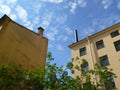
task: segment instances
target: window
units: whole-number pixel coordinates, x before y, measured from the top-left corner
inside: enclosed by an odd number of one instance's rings
[[[104,82],[106,89],[107,90],[111,90],[116,88],[116,87],[113,76],[109,76],[109,78],[108,76],[105,82],[104,80]]]
[[[115,42],[114,43],[114,44],[116,51],[120,51],[120,40],[119,40]]]
[[[119,32],[117,31],[115,31],[111,33],[111,36],[112,38],[118,36],[119,34]]]
[[[89,68],[87,60],[86,62],[81,64],[81,66],[82,74],[83,74],[89,71]]]
[[[104,47],[104,44],[103,40],[98,41],[96,43],[97,49],[100,49]]]
[[[100,64],[101,66],[105,66],[109,65],[109,63],[108,56],[106,55],[101,57],[100,58]]]
[[[80,56],[86,55],[86,47],[82,48],[80,50]]]

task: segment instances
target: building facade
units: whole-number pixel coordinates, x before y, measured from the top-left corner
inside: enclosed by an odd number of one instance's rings
[[[86,68],[86,70],[89,69],[94,69],[94,64],[98,62],[101,58],[102,60],[101,62],[100,60],[100,65],[103,66],[107,66],[109,68],[113,69],[113,72],[116,74],[117,78],[114,78],[115,88],[116,86],[117,90],[120,90],[120,23],[118,23],[101,31],[97,33],[87,37],[81,40],[70,45],[69,46],[70,50],[71,49],[72,54],[72,58],[74,58],[78,57],[80,59],[76,61],[74,59],[73,64],[76,65],[80,65],[82,61],[82,59],[83,59],[87,60],[88,64]],[[74,75],[73,73],[73,77],[75,77],[80,74],[77,70]]]
[[[4,15],[0,20],[0,64],[6,65],[7,64],[11,63],[20,64],[26,69],[34,69],[39,67],[44,68],[45,66],[47,50],[48,43],[48,39],[43,36],[43,31],[45,30],[41,27],[38,28],[38,33],[33,32],[32,30],[28,29],[21,25],[13,21],[6,15]]]

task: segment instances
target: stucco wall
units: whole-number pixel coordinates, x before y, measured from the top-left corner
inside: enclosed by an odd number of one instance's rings
[[[114,42],[118,40],[120,40],[120,35],[117,36],[113,38],[111,37],[110,33],[117,30],[120,32],[120,23],[117,25],[113,27],[115,28],[110,27],[112,28],[109,28],[109,30],[106,30],[106,31],[102,33],[102,32],[99,34],[94,35],[94,37],[91,36],[90,38],[88,37],[89,38],[84,40],[85,41],[77,42],[80,44],[77,44],[72,47],[71,48],[72,54],[72,58],[79,57],[79,60],[75,61],[74,59],[73,64],[76,65],[80,65],[82,60],[82,59],[86,59],[88,61],[89,65],[89,69],[93,69],[94,68],[93,64],[95,64],[99,59],[99,57],[106,55],[108,56],[109,62],[110,65],[106,66],[109,68],[112,68],[114,73],[116,74],[117,78],[114,78],[116,86],[118,89],[119,90],[120,88],[120,51],[116,51],[115,47],[114,46]],[[96,42],[100,40],[103,40],[104,42],[104,48],[97,50],[96,46]],[[84,48],[82,47],[86,47],[87,54],[83,56],[80,56],[79,49]],[[76,75],[81,75],[79,74],[81,73],[76,71],[74,75],[73,73],[73,77],[78,76]],[[90,42],[91,43],[88,43],[88,39]]]
[[[22,26],[8,19],[7,18],[4,22],[4,20],[0,22],[0,25],[2,25],[2,29],[0,31],[0,63],[5,65],[9,63],[13,63],[13,62],[17,64],[22,64],[24,68],[28,69],[37,68],[39,66],[43,68],[44,68],[46,57],[48,41],[49,40],[45,38],[41,35],[43,34],[38,34],[33,32]],[[8,21],[10,22],[7,22]]]

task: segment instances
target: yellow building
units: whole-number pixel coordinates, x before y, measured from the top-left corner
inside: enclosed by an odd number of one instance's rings
[[[80,60],[85,59],[86,59],[88,63],[88,64],[85,68],[84,66],[84,71],[87,71],[89,69],[94,69],[94,65],[101,57],[102,59],[102,61],[100,63],[101,66],[107,66],[107,67],[112,69],[115,71],[112,71],[116,74],[117,78],[114,78],[114,82],[112,83],[115,83],[115,87],[114,85],[112,86],[117,88],[117,90],[120,90],[120,23],[118,23],[101,31],[97,33],[87,37],[81,40],[70,45],[69,46],[70,50],[71,49],[72,54],[72,58],[74,58],[78,57],[80,59],[76,61],[74,59],[73,64],[76,65],[80,65],[82,61]],[[79,75],[80,72],[77,72],[77,70],[73,76],[74,77],[78,75]]]
[[[0,64],[7,65],[5,64],[11,63],[20,64],[26,69],[34,69],[38,67],[44,68],[46,60],[46,56],[48,43],[48,39],[43,36],[43,31],[45,30],[41,27],[38,28],[38,33],[36,33],[15,22],[10,19],[7,15],[4,15],[0,20]]]

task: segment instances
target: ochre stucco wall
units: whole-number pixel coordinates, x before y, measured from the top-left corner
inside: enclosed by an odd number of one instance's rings
[[[44,37],[43,36],[40,32],[40,34],[35,33],[20,25],[14,22],[9,18],[7,17],[5,17],[0,20],[0,26],[2,26],[2,29],[0,31],[0,64],[7,65],[5,64],[12,63],[24,65],[22,66],[27,69],[37,68],[39,66],[43,68],[44,68],[45,64],[47,49],[48,43],[48,39]]]
[[[74,58],[79,57],[79,60],[74,60],[73,63],[75,65],[80,65],[82,61],[82,59],[86,59],[88,61],[89,65],[89,69],[94,69],[94,66],[93,66],[97,61],[98,63],[99,57],[106,55],[108,56],[109,64],[107,67],[113,69],[113,72],[116,74],[117,78],[114,78],[117,89],[120,90],[120,51],[116,51],[114,44],[114,42],[120,40],[120,35],[117,36],[113,38],[111,37],[110,33],[115,31],[118,30],[120,34],[120,23],[117,24],[117,25],[110,27],[104,31],[94,35],[94,38],[93,36],[89,36],[91,37],[82,41],[79,41],[78,44],[76,43],[77,44],[72,47],[71,45],[72,57],[72,58],[76,59]],[[100,40],[103,40],[104,42],[104,48],[97,50],[96,46],[96,42]],[[84,48],[82,47],[86,47],[87,54],[83,56],[80,56],[79,49]],[[77,77],[75,76],[80,75],[80,72],[76,71],[73,75],[73,77]],[[88,44],[88,39],[91,42],[89,43]],[[90,49],[91,47],[91,51]],[[97,79],[98,81],[98,78]]]

